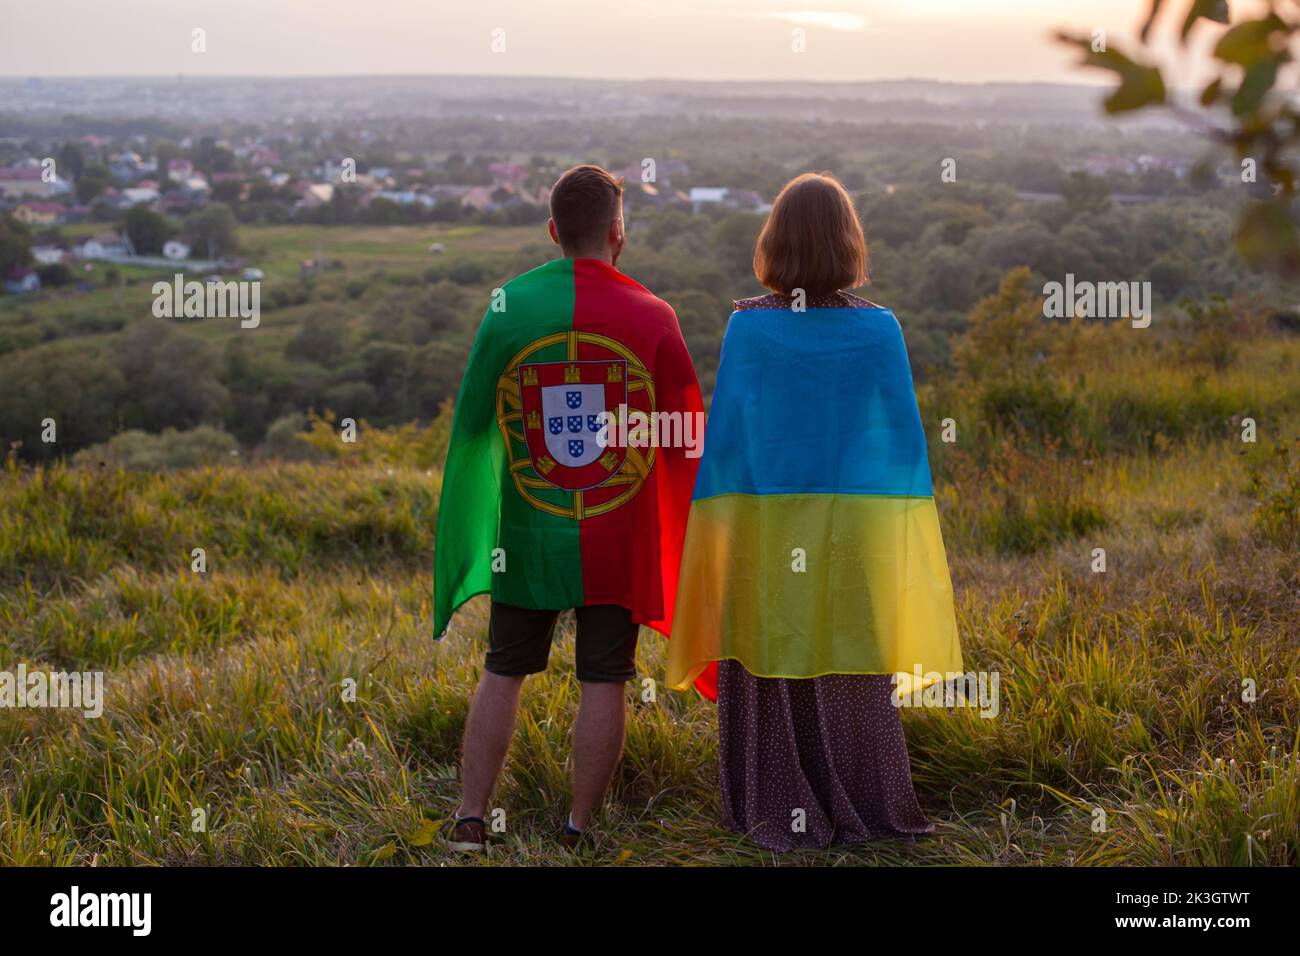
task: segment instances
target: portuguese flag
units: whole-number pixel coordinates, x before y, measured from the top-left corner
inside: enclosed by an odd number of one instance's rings
[[[703,413],[696,375],[671,306],[610,265],[595,259],[558,259],[517,277],[499,290],[481,323],[457,399],[437,522],[434,594],[434,635],[440,638],[458,606],[484,592],[497,601],[532,609],[563,609],[611,603],[628,608],[637,622],[667,634],[671,627],[681,552],[698,458],[688,456],[682,439],[695,435]],[[649,442],[618,440],[638,414],[659,413],[670,446],[631,447]]]

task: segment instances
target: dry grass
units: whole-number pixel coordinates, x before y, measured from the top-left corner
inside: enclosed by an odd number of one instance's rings
[[[0,473],[0,667],[103,669],[109,698],[101,720],[49,709],[0,711],[0,863],[443,864],[435,827],[456,806],[458,749],[468,698],[481,667],[485,616],[481,601],[465,609],[442,644],[430,640],[432,531],[438,479],[420,470],[341,461],[323,465],[236,467],[159,476],[60,469]],[[647,704],[633,684],[627,751],[598,827],[598,845],[576,861],[606,864],[1295,864],[1300,861],[1300,585],[1295,544],[1262,533],[1248,476],[1242,445],[1229,434],[1066,462],[1070,480],[1045,484],[1042,469],[1062,471],[1040,447],[998,473],[1006,488],[990,490],[985,480],[991,458],[939,485],[968,666],[1001,675],[1001,714],[988,721],[967,710],[908,710],[904,716],[919,796],[938,827],[933,839],[776,857],[719,828],[714,717],[703,700],[664,691]],[[577,701],[568,631],[547,674],[526,682],[520,732],[494,805],[504,810],[508,830],[483,865],[570,863],[551,838],[566,805],[568,736]],[[1029,538],[991,536],[1011,499],[1041,499],[1046,510],[1025,512]],[[1103,522],[1042,529],[1062,495],[1096,509]],[[642,675],[662,675],[663,642],[647,635],[638,661]],[[208,549],[207,574],[189,570],[193,547]],[[1106,549],[1107,571],[1092,572],[1093,548]],[[206,808],[207,832],[192,832],[192,812]],[[1273,434],[1297,427],[1293,418],[1271,420]],[[355,703],[342,699],[348,678],[358,682]],[[1258,688],[1253,703],[1242,698],[1246,678]]]

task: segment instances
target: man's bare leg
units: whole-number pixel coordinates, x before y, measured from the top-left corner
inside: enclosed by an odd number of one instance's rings
[[[523,676],[503,676],[484,671],[469,710],[463,744],[462,769],[462,796],[457,816],[483,818],[514,734]]]
[[[600,805],[622,752],[625,732],[626,712],[625,684],[619,682],[582,682],[581,687],[581,700],[573,734],[573,764],[574,788],[571,818],[573,826],[580,830],[585,828],[591,813]]]

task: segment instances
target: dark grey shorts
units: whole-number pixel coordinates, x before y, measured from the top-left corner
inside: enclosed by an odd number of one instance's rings
[[[628,609],[615,605],[594,605],[575,608],[577,631],[575,653],[577,677],[582,682],[625,682],[635,678],[635,655],[639,630]],[[559,611],[526,609],[493,601],[491,609],[486,670],[501,676],[520,676],[542,672],[546,669]]]

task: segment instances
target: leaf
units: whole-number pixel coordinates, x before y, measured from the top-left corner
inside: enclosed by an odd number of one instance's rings
[[[1140,32],[1140,37],[1143,43],[1146,42],[1149,32],[1163,4],[1163,0],[1151,0],[1150,10]]]
[[[1244,260],[1254,265],[1293,275],[1300,273],[1300,238],[1290,214],[1290,201],[1275,199],[1251,205],[1240,220],[1236,241],[1238,251]]]
[[[1083,65],[1107,69],[1123,74],[1136,68],[1137,64],[1121,51],[1113,46],[1108,45],[1104,50],[1099,51],[1092,49],[1092,40],[1088,37],[1067,38],[1067,41],[1080,47],[1084,54]]]
[[[394,843],[388,842],[373,852],[369,860],[370,865],[392,858],[396,853],[397,849]]]
[[[1076,37],[1061,33],[1057,38],[1062,42],[1079,47],[1084,54],[1083,65],[1109,70],[1119,75],[1120,85],[1105,101],[1104,106],[1109,114],[1134,110],[1152,104],[1163,103],[1167,96],[1160,69],[1138,63],[1112,46],[1102,51],[1093,51],[1090,37]]]
[[[1247,67],[1271,58],[1274,52],[1272,38],[1274,33],[1286,30],[1286,26],[1274,13],[1262,19],[1243,21],[1225,32],[1215,46],[1213,54],[1217,59]]]
[[[1163,103],[1167,95],[1160,70],[1154,67],[1143,67],[1134,65],[1131,69],[1122,74],[1120,87],[1105,100],[1104,105],[1107,112],[1114,113],[1135,110],[1151,104]]]
[[[1259,62],[1247,68],[1241,85],[1233,97],[1231,105],[1234,116],[1241,116],[1254,112],[1258,108],[1276,80],[1278,65],[1274,62]]]
[[[1190,9],[1184,21],[1181,32],[1181,37],[1185,41],[1192,28],[1202,18],[1225,24],[1229,22],[1229,13],[1226,0],[1195,0]],[[1145,41],[1145,32],[1142,37]]]
[[[1207,107],[1211,106],[1219,99],[1222,92],[1222,78],[1216,78],[1204,88],[1199,98],[1202,106]]]
[[[416,831],[408,838],[408,842],[413,846],[418,847],[426,846],[431,844],[437,832],[437,823],[424,818]]]
[[[1287,163],[1272,155],[1265,157],[1263,165],[1269,180],[1273,183],[1279,185],[1289,194],[1295,190],[1296,173]]]

